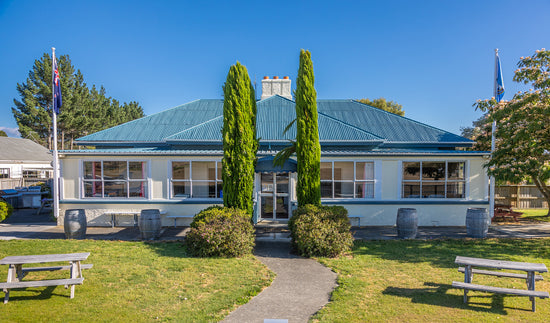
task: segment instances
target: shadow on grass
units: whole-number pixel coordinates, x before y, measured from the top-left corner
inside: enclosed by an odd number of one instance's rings
[[[30,288],[22,289],[24,288],[11,289],[10,292],[9,302],[17,301],[34,300],[39,300],[50,299],[53,295],[63,297],[70,299],[70,288],[66,289],[62,286],[48,286],[45,288]],[[59,292],[55,293],[54,294],[54,290],[59,287],[61,288]],[[62,291],[68,291],[65,293]],[[22,292],[25,295],[21,295]],[[75,295],[77,292],[75,290]],[[4,298],[2,296],[2,301]]]
[[[456,255],[472,257],[507,260],[513,260],[523,256],[538,258],[550,259],[550,239],[453,239],[451,240],[429,240],[425,241],[419,240],[379,241],[356,241],[354,247],[353,252],[355,256],[374,256],[389,260],[410,263],[428,263],[441,268],[454,268],[458,266],[454,263]]]
[[[411,299],[411,303],[418,303],[445,307],[462,309],[483,312],[487,312],[504,315],[508,314],[504,306],[504,295],[496,294],[487,294],[487,296],[476,295],[470,298],[468,304],[463,303],[463,295],[453,295],[446,293],[450,290],[457,290],[450,285],[446,284],[441,284],[426,282],[424,288],[411,288],[389,287],[381,293],[388,295]],[[491,299],[490,303],[488,302],[473,302],[474,297],[476,299]],[[530,311],[530,309],[516,308],[506,307],[510,309]]]

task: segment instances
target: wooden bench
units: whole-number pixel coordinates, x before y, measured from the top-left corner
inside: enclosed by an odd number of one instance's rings
[[[166,216],[166,218],[173,219],[174,219],[174,228],[175,228],[177,223],[177,219],[184,218],[192,218],[195,216],[193,215],[169,215],[171,216]]]
[[[535,272],[543,273],[548,271],[546,265],[541,263],[529,263],[488,259],[457,256],[455,260],[455,264],[464,265],[457,270],[464,273],[464,282],[452,281],[452,287],[464,290],[464,303],[468,302],[467,292],[471,290],[492,293],[506,294],[529,297],[532,303],[532,312],[536,310],[535,303],[535,298],[550,298],[549,292],[535,290],[535,282],[543,279],[542,275],[536,275]],[[519,289],[480,285],[472,283],[474,273],[478,274],[504,277],[525,279],[527,286],[527,290]],[[496,271],[473,268],[474,266],[500,270],[505,269],[509,270],[524,271],[528,274],[515,273],[502,271]]]
[[[103,213],[108,216],[111,216],[111,224],[113,229],[116,225],[116,217],[122,215],[129,215],[133,216],[133,226],[136,227],[138,226],[138,217],[141,213],[141,211],[112,211],[108,212]],[[160,215],[165,215],[167,211],[160,211]]]

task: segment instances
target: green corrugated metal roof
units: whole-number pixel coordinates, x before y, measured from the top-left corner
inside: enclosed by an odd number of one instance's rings
[[[434,127],[369,106],[353,100],[318,100],[320,140],[322,144],[352,142],[359,144],[375,145],[383,142],[382,147],[402,147],[420,145],[435,147],[440,146],[467,146],[473,144],[470,140]],[[195,101],[155,114],[86,136],[77,140],[81,144],[104,146],[122,144],[155,144],[164,143],[182,145],[209,141],[221,144],[221,131],[223,124],[223,100],[212,99]],[[295,117],[295,102],[279,96],[274,96],[257,102],[257,135],[264,143],[290,140],[295,138],[296,130],[295,124],[286,134],[282,134],[286,127]]]

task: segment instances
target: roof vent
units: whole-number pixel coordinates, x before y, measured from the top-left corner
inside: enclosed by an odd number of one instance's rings
[[[262,100],[275,95],[279,95],[288,99],[292,100],[291,87],[291,81],[288,76],[284,76],[283,79],[279,79],[279,76],[274,76],[272,80],[267,76],[265,76],[262,81],[262,94],[261,98]]]

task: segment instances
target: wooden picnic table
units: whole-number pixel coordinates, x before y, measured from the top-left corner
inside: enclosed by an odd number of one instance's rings
[[[478,291],[523,296],[528,296],[532,303],[532,311],[535,312],[535,298],[549,298],[550,296],[547,292],[535,290],[535,282],[544,278],[540,275],[535,275],[536,272],[541,273],[548,272],[546,265],[541,263],[530,263],[467,257],[457,256],[454,263],[465,267],[459,267],[459,271],[464,273],[464,283],[460,282],[452,282],[452,286],[456,288],[464,289],[464,302],[468,303],[468,298],[467,294],[469,290],[474,290]],[[473,277],[474,273],[478,274],[512,278],[520,278],[526,280],[527,290],[505,288],[472,284]],[[517,273],[502,271],[495,271],[473,268],[478,267],[501,270],[506,270],[525,271],[526,274]]]
[[[81,262],[87,259],[90,253],[84,253],[57,254],[37,255],[15,256],[6,257],[0,260],[0,265],[9,265],[6,283],[0,283],[0,288],[5,292],[4,304],[8,303],[10,289],[15,288],[39,287],[65,285],[65,289],[71,286],[70,298],[74,298],[74,293],[75,285],[79,285],[83,283],[82,269],[88,269],[92,267],[92,264],[81,264]],[[70,270],[70,279],[41,280],[22,280],[28,272],[37,271],[54,271],[57,270]],[[61,266],[23,267],[23,265],[30,264],[48,263],[50,262],[69,262],[69,266]]]

